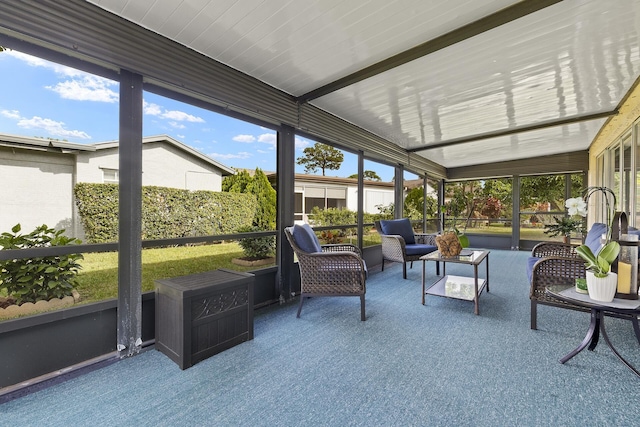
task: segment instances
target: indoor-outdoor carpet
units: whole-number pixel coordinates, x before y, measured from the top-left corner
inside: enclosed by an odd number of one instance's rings
[[[96,426],[121,424],[161,426],[502,426],[633,425],[640,424],[640,380],[617,359],[602,340],[594,352],[585,350],[563,366],[557,360],[578,345],[584,336],[589,322],[589,314],[545,306],[539,307],[538,331],[530,331],[528,287],[525,270],[526,252],[490,251],[490,293],[481,295],[479,316],[475,316],[471,302],[429,296],[424,307],[420,302],[421,263],[416,262],[404,281],[398,263],[370,276],[367,283],[367,320],[361,323],[358,297],[312,298],[305,303],[300,320],[295,317],[297,301],[256,311],[254,340],[225,351],[183,371],[163,354],[154,349],[52,387],[0,405],[0,424],[11,426]],[[607,318],[606,322],[613,344],[634,364],[640,367],[640,352],[629,321]],[[471,274],[471,266],[448,264],[447,273]],[[426,266],[429,284],[435,279],[434,263]]]

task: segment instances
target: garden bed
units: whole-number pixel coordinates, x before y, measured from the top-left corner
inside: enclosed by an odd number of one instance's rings
[[[29,315],[41,312],[56,310],[72,306],[80,300],[80,294],[74,290],[72,296],[67,296],[63,298],[54,298],[48,301],[44,300],[40,300],[35,303],[24,303],[21,305],[16,305],[14,299],[10,297],[0,297],[0,319],[4,319]]]

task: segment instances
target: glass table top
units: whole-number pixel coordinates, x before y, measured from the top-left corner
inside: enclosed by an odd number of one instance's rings
[[[488,255],[490,251],[486,250],[470,250],[464,249],[460,255],[452,257],[442,257],[439,251],[432,252],[428,254],[421,257],[420,259],[426,261],[438,261],[458,263],[471,264],[478,264]]]

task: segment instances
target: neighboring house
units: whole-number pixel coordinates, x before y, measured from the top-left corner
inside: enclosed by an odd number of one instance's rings
[[[0,207],[0,232],[9,231],[17,222],[21,224],[23,232],[29,232],[42,223],[58,229],[65,228],[68,234],[80,237],[84,235],[77,215],[73,193],[74,185],[79,182],[102,183],[119,183],[118,141],[89,144],[80,144],[54,140],[0,134],[0,180],[3,186]],[[160,186],[192,190],[221,191],[222,177],[234,174],[232,169],[166,135],[143,138],[142,186]]]
[[[314,207],[325,208],[343,208],[353,211],[357,211],[357,196],[358,180],[354,178],[344,178],[302,174],[295,174],[295,222],[308,222],[310,213]],[[364,181],[364,207],[363,212],[375,214],[380,212],[378,206],[387,206],[394,203],[394,182]],[[417,185],[422,185],[422,180],[405,181],[405,190],[410,189]],[[269,180],[273,183],[276,177],[276,173],[267,173]]]

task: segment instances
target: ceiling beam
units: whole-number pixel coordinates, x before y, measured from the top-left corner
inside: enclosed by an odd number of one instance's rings
[[[433,39],[341,78],[304,94],[295,99],[300,103],[307,102],[394,68],[463,41],[480,34],[560,2],[563,0],[524,0],[513,5]]]
[[[552,127],[609,117],[618,114],[619,110],[617,108],[613,110],[604,112],[567,117],[555,120],[541,122],[536,124],[517,127],[459,138],[452,139],[433,144],[428,144],[420,147],[408,148],[406,152],[418,152],[438,148],[445,147],[487,139],[505,136],[537,130]]]

